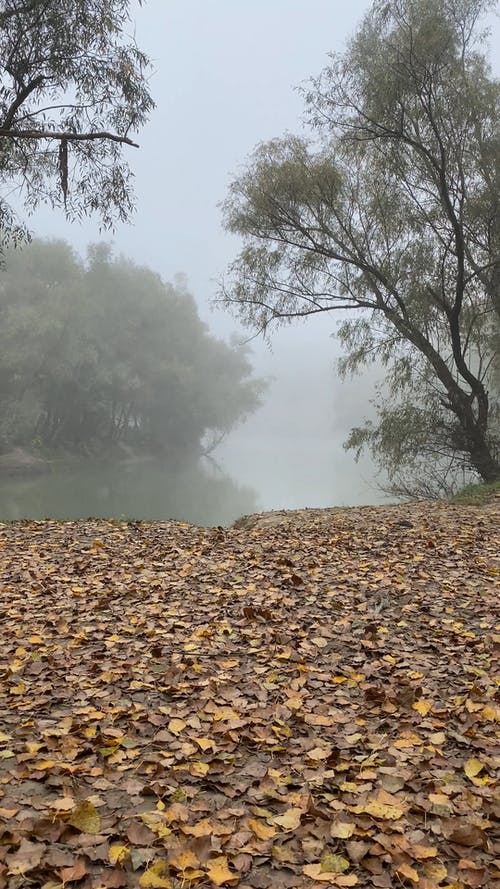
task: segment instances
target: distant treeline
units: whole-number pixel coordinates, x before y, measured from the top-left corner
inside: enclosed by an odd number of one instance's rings
[[[0,454],[19,446],[43,454],[74,453],[84,455],[108,453],[120,446],[129,446],[136,453],[197,455],[211,449],[215,442],[258,406],[264,383],[255,379],[244,348],[216,339],[199,317],[195,303],[180,279],[175,285],[163,282],[159,275],[124,258],[115,258],[109,245],[91,245],[83,262],[64,241],[35,241],[24,249],[8,251],[0,277]]]

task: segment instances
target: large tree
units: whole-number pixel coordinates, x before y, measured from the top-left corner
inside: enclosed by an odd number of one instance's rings
[[[7,197],[17,191],[29,211],[42,202],[64,206],[70,219],[95,212],[107,228],[117,219],[127,220],[133,205],[129,166],[122,156],[124,147],[136,146],[133,136],[144,123],[153,105],[147,82],[149,62],[126,31],[130,25],[129,0],[4,0],[0,14],[0,181],[2,188],[0,199],[0,245],[22,238],[26,233],[24,221],[18,219]]]
[[[490,390],[494,335],[500,315],[500,165],[499,82],[493,78],[482,50],[481,19],[493,4],[487,0],[386,0],[374,3],[343,55],[332,55],[328,65],[305,93],[310,138],[286,136],[258,146],[243,174],[233,183],[224,206],[226,228],[244,237],[244,248],[229,270],[221,298],[249,325],[267,332],[270,324],[337,310],[346,312],[338,333],[348,352],[342,369],[354,371],[373,359],[383,361],[391,371],[391,400],[382,409],[399,411],[400,444],[404,439],[405,421],[418,422],[416,407],[425,412],[425,433],[437,439],[432,459],[461,463],[485,480],[497,479],[500,469]],[[352,446],[378,442],[368,434],[351,440]]]

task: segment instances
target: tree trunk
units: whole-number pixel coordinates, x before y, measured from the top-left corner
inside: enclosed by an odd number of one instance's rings
[[[481,382],[470,374],[474,384],[472,394],[468,395],[456,381],[445,361],[419,329],[401,317],[393,310],[385,308],[384,312],[396,329],[420,351],[432,365],[437,377],[443,385],[448,395],[448,402],[443,404],[455,415],[460,426],[461,437],[460,448],[468,457],[470,465],[479,475],[484,482],[492,482],[500,479],[500,462],[490,447],[487,434],[489,407],[487,394]],[[473,406],[474,400],[477,404],[478,416],[476,417]]]

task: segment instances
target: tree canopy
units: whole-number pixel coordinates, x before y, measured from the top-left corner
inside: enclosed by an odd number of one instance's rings
[[[7,266],[0,283],[0,450],[7,451],[15,446],[36,447],[46,453],[102,454],[122,445],[147,454],[195,456],[209,451],[226,432],[257,407],[264,384],[254,378],[245,350],[213,337],[199,317],[195,302],[180,279],[174,285],[164,283],[157,274],[126,259],[113,257],[111,248],[105,244],[91,245],[84,263],[64,241],[34,241],[21,251],[7,251]]]
[[[111,226],[115,218],[128,219],[133,206],[130,169],[122,154],[123,148],[136,145],[132,137],[145,122],[153,105],[148,86],[149,60],[126,31],[130,23],[128,0],[5,0],[0,16],[0,183],[19,193],[27,209],[31,210],[42,202],[65,207],[69,219],[96,212],[105,227]],[[3,190],[0,202],[0,245],[20,239],[27,234],[24,221],[17,218]]]
[[[309,136],[288,135],[257,146],[244,172],[233,182],[223,209],[226,227],[246,240],[222,287],[222,299],[247,325],[267,333],[272,322],[285,323],[314,314],[344,310],[339,336],[347,351],[340,370],[353,372],[375,359],[388,366],[389,399],[379,406],[381,425],[357,430],[348,443],[355,447],[370,445],[392,478],[406,467],[415,482],[428,466],[441,472],[466,467],[487,481],[499,476],[498,404],[492,399],[491,382],[495,335],[500,317],[500,148],[499,83],[492,75],[482,48],[481,19],[493,4],[485,0],[392,0],[374,3],[343,54],[333,54],[324,71],[304,90]],[[406,435],[414,427],[422,434]]]

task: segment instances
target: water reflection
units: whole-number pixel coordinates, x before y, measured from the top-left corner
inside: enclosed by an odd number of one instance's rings
[[[241,515],[257,511],[258,505],[255,492],[251,488],[239,486],[217,469],[200,463],[187,466],[171,466],[153,461],[140,462],[129,465],[88,460],[72,466],[61,467],[51,472],[0,477],[0,520],[37,519],[76,519],[92,517],[153,520],[178,520],[206,526],[227,525]]]

